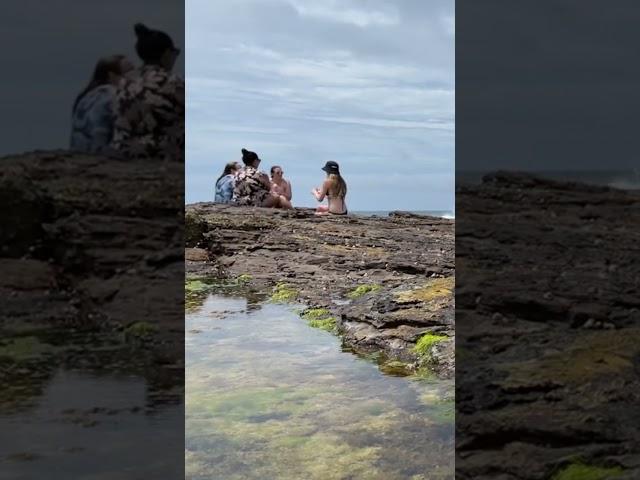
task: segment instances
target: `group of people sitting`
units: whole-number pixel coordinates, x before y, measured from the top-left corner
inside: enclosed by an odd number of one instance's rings
[[[215,203],[228,203],[243,206],[250,206],[292,209],[292,190],[291,183],[284,176],[284,172],[280,166],[273,166],[270,170],[271,176],[258,169],[261,161],[258,155],[254,152],[241,149],[243,166],[238,162],[231,162],[226,165],[222,174],[217,180],[215,186]],[[339,165],[333,161],[328,161],[322,169],[326,173],[326,177],[321,187],[314,188],[311,192],[318,202],[323,202],[327,197],[327,205],[319,205],[316,210],[316,215],[347,215],[346,197],[347,191],[347,184],[340,174]]]
[[[119,153],[131,157],[154,157],[184,161],[184,123],[185,109],[184,105],[185,85],[183,79],[171,73],[180,52],[169,35],[161,31],[151,29],[139,23],[133,27],[137,38],[135,49],[143,64],[137,68],[123,55],[115,55],[102,58],[97,63],[89,83],[76,98],[72,110],[71,135],[70,146],[72,150],[90,153]]]

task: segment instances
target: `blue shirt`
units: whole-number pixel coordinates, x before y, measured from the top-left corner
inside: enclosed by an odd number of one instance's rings
[[[216,184],[215,189],[215,202],[220,203],[230,203],[232,198],[235,184],[235,176],[232,174],[228,174],[219,179]]]
[[[81,98],[73,112],[72,117],[71,149],[89,153],[96,153],[108,146],[112,140],[114,128],[114,111],[115,87],[111,85],[102,85],[90,91]]]

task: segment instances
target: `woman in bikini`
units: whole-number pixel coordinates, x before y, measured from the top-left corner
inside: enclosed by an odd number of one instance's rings
[[[328,200],[328,206],[321,205],[316,208],[316,215],[348,215],[347,205],[346,207],[345,199],[347,192],[347,186],[339,171],[339,166],[336,162],[328,161],[322,169],[328,174],[320,189],[316,188],[311,192],[318,202],[322,202],[326,196]]]

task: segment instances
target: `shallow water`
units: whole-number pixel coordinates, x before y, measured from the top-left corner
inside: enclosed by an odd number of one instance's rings
[[[41,395],[34,399],[29,406],[10,413],[0,413],[0,479],[24,480],[37,478],[96,479],[180,478],[184,470],[176,455],[182,447],[182,437],[174,432],[183,424],[184,405],[164,405],[157,408],[150,403],[148,387],[144,378],[134,375],[104,373],[98,374],[79,371],[59,369],[46,385]]]
[[[452,382],[383,375],[375,363],[341,350],[339,338],[329,333],[309,327],[291,307],[266,303],[248,310],[244,298],[212,295],[199,307],[189,311],[186,318],[186,477],[191,480],[206,479],[295,479],[350,480],[438,479],[453,478],[454,420],[453,386]]]

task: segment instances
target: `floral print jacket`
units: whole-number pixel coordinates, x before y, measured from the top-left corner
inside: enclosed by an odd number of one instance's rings
[[[250,206],[261,206],[269,193],[270,189],[263,184],[259,177],[267,174],[249,166],[245,166],[237,174],[234,190],[233,201],[239,205]]]
[[[118,89],[115,104],[115,118],[113,148],[130,157],[142,157],[167,158],[184,162],[184,149],[185,87],[184,80],[158,65],[144,65],[121,83]]]

